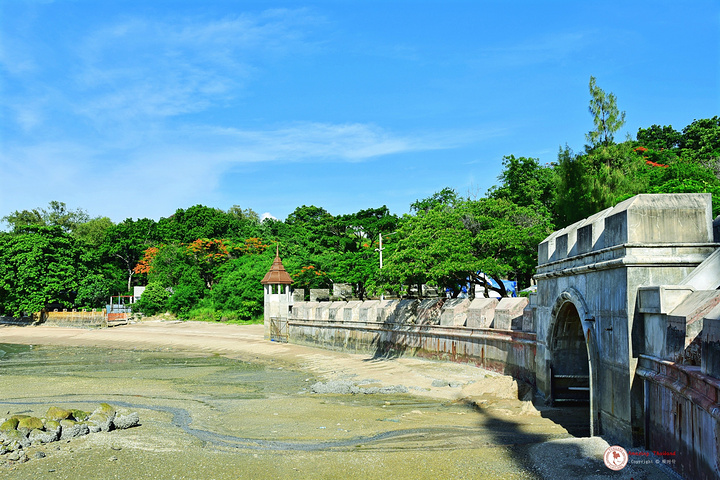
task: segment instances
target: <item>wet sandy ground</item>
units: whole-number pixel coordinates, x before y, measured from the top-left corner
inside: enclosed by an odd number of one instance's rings
[[[26,364],[0,363],[0,417],[22,412],[41,416],[50,404],[90,409],[101,400],[140,414],[142,426],[30,448],[31,459],[40,450],[47,456],[21,464],[0,466],[0,478],[26,479],[134,478],[189,479],[284,478],[636,478],[675,478],[652,465],[631,465],[621,472],[612,472],[602,464],[602,453],[608,445],[601,438],[574,438],[545,411],[539,412],[529,401],[518,401],[517,385],[510,379],[470,366],[407,357],[390,360],[264,341],[262,326],[235,326],[203,323],[145,322],[100,331],[54,327],[0,327],[0,342],[39,346]],[[309,385],[317,381],[350,380],[368,386],[407,385],[409,394],[379,395],[319,395],[308,393]]]

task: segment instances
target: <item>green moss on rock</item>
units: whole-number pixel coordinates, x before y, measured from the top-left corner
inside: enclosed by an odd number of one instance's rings
[[[106,403],[101,403],[99,408],[95,410],[95,413],[100,413],[104,414],[108,416],[114,416],[115,412],[115,408],[110,405]]]
[[[60,424],[63,429],[65,428],[69,428],[75,426],[78,422],[75,421],[70,419],[64,419],[60,421]]]
[[[17,428],[19,421],[17,418],[12,417],[3,422],[0,426],[0,431],[5,431],[14,430]]]
[[[60,422],[59,422],[55,420],[46,420],[44,424],[44,427],[46,431],[56,431],[59,427],[60,429]]]
[[[36,417],[26,417],[28,418],[19,419],[18,424],[16,428],[19,429],[23,428],[31,430],[36,429],[43,429],[43,423],[41,419]]]
[[[90,415],[90,413],[81,410],[75,409],[71,409],[72,417],[77,421],[83,421],[87,420]]]
[[[45,416],[47,419],[54,420],[58,421],[67,419],[71,417],[73,413],[69,410],[66,410],[55,406],[51,406],[48,410]]]

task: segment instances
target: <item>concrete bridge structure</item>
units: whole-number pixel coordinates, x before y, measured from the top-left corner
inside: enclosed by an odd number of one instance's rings
[[[293,302],[266,284],[266,305],[266,333],[272,339],[379,355],[419,355],[433,358],[467,362],[515,376],[533,386],[541,399],[557,406],[582,402],[589,404],[587,435],[601,435],[613,444],[675,453],[675,469],[689,478],[707,479],[720,477],[720,243],[714,238],[710,194],[638,195],[550,235],[538,246],[537,293],[529,298],[476,299],[373,300],[362,302]]]

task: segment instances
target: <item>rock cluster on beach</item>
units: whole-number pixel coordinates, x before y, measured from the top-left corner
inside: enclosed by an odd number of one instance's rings
[[[354,382],[345,380],[331,380],[327,382],[317,382],[310,387],[310,392],[317,394],[339,394],[343,395],[352,394],[386,394],[407,393],[408,389],[405,385],[400,385],[381,387],[364,387],[360,386]]]
[[[0,455],[7,455],[6,460],[13,462],[23,462],[28,460],[25,450],[32,445],[44,444],[62,440],[67,440],[91,433],[106,432],[116,429],[125,429],[139,425],[139,418],[138,413],[120,414],[110,405],[102,402],[99,407],[92,412],[87,412],[75,409],[64,409],[54,406],[50,407],[44,417],[39,418],[27,415],[14,415],[6,419],[0,419]]]

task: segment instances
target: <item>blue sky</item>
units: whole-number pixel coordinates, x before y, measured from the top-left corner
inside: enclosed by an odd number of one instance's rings
[[[53,199],[113,220],[169,217],[176,209],[201,204],[228,210],[234,204],[282,219],[300,205],[317,205],[336,215],[386,205],[396,214],[408,212],[410,203],[449,186],[464,195],[482,196],[497,181],[503,155],[538,157],[542,163],[553,162],[562,144],[581,151],[593,121],[588,111],[590,75],[605,91],[615,93],[628,122],[616,139],[656,123],[682,129],[694,120],[720,114],[720,4],[716,1],[588,2],[566,1],[197,1],[4,1],[0,2],[0,217],[16,210],[45,206]]]

